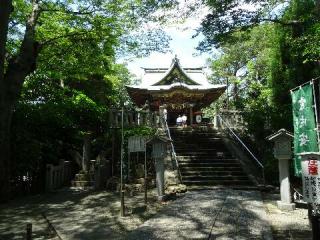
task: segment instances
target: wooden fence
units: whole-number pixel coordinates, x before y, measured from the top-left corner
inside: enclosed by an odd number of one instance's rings
[[[132,126],[144,126],[155,127],[160,127],[160,117],[158,112],[155,112],[143,110],[139,111],[129,110],[124,110],[123,119],[123,123],[125,127]],[[110,111],[109,120],[111,128],[120,128],[121,126],[122,111],[117,109],[114,109]]]
[[[59,165],[56,166],[51,164],[47,164],[46,169],[46,191],[51,191],[57,189],[70,182],[73,176],[72,175],[71,161],[67,161],[61,160],[59,164]]]

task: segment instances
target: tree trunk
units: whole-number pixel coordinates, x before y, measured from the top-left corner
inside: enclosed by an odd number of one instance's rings
[[[0,0],[0,201],[4,201],[10,199],[10,136],[11,120],[14,106],[18,99],[19,98],[21,89],[27,75],[34,71],[36,65],[36,61],[40,48],[39,44],[35,40],[35,33],[36,25],[40,12],[38,1],[32,1],[32,11],[27,21],[24,38],[21,44],[19,53],[15,56],[11,57],[7,62],[6,70],[5,67],[5,58],[7,35],[8,31],[9,17],[12,10],[12,0]]]
[[[12,0],[2,0],[0,3],[0,202],[8,200],[10,196],[10,157],[10,128],[12,112],[12,105],[6,101],[6,85],[5,81],[4,72],[7,35],[8,29],[9,17],[12,10]]]
[[[90,163],[91,145],[91,134],[87,133],[85,133],[84,136],[83,152],[82,163],[82,170],[86,172],[88,172],[90,167]]]
[[[9,200],[10,196],[10,140],[10,132],[12,112],[12,105],[8,102],[2,101],[0,104],[0,110],[1,108],[0,115],[0,202],[6,201]]]

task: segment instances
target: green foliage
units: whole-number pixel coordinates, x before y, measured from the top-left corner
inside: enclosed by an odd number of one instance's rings
[[[60,82],[40,75],[34,75],[29,78],[24,86],[21,99],[18,103],[14,112],[12,128],[12,148],[14,153],[12,156],[13,176],[20,176],[28,174],[33,177],[43,174],[45,163],[58,164],[59,159],[66,159],[71,160],[68,150],[76,150],[81,153],[83,138],[82,133],[89,131],[93,132],[94,140],[94,145],[101,144],[99,139],[103,139],[107,129],[107,110],[106,106],[98,103],[89,97],[84,92],[67,87],[61,87]]]
[[[144,126],[140,126],[138,127],[132,127],[124,129],[124,137],[127,138],[131,136],[142,136],[151,137],[155,134],[156,130],[156,129],[149,127]]]
[[[319,7],[315,1],[309,0],[292,0],[283,9],[282,16],[279,12],[277,17],[271,17],[272,6],[280,5],[282,1],[268,1],[269,7],[255,9],[251,15],[240,11],[236,11],[232,21],[229,21],[233,10],[238,6],[239,2],[235,1],[207,1],[208,6],[215,7],[202,24],[202,30],[206,38],[200,47],[203,51],[214,44],[220,47],[221,54],[212,61],[212,67],[213,73],[212,82],[229,83],[229,98],[231,102],[230,107],[243,111],[245,119],[248,124],[247,136],[251,136],[248,140],[257,151],[260,158],[264,160],[267,176],[276,176],[275,167],[276,163],[270,151],[271,147],[264,137],[282,128],[293,130],[290,90],[295,87],[318,76],[320,72],[318,67],[319,55]],[[261,22],[262,17],[269,21]],[[245,1],[249,3],[255,1]]]

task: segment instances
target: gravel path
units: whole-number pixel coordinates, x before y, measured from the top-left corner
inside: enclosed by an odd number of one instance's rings
[[[132,240],[137,239],[141,240],[154,239],[214,239],[218,240],[231,239],[243,240],[248,239],[272,239],[271,229],[270,229],[260,193],[256,191],[239,191],[238,190],[208,190],[188,192],[182,199],[177,200],[169,206],[161,210],[156,216],[149,220],[128,235],[127,239]]]
[[[264,204],[266,209],[268,220],[271,226],[274,237],[275,240],[311,240],[312,238],[310,226],[309,227],[308,213],[307,209],[300,208],[296,208],[296,210],[288,212],[279,210],[277,207],[276,201],[280,199],[279,194],[264,193],[263,196]]]
[[[39,240],[50,239],[55,240],[64,239],[62,240],[74,239],[89,240],[110,239],[114,240],[121,239],[125,239],[125,235],[130,231],[136,228],[156,213],[160,209],[165,206],[157,202],[155,191],[149,191],[149,203],[147,211],[143,211],[143,193],[139,193],[133,197],[126,197],[126,205],[127,217],[120,217],[119,213],[120,205],[118,193],[103,191],[96,192],[88,191],[78,191],[70,189],[64,189],[55,193],[21,199],[5,205],[0,205],[0,240],[16,240],[24,239],[25,230],[27,221],[33,223],[33,240]],[[50,227],[51,223],[57,234]],[[134,210],[135,214],[129,214]],[[49,225],[45,218],[49,220]]]
[[[276,201],[280,196],[276,194],[263,194],[263,203],[260,192],[254,191],[244,191],[225,189],[198,190],[189,192],[176,200],[165,204],[157,203],[155,191],[149,192],[149,205],[147,211],[143,211],[143,193],[130,197],[126,197],[127,216],[122,219],[119,215],[119,194],[105,191],[94,192],[90,191],[78,191],[65,189],[55,193],[20,199],[5,205],[0,205],[0,240],[13,240],[24,239],[26,223],[30,221],[33,225],[33,240],[40,240],[62,240],[123,239],[139,240],[148,239],[214,239],[218,240],[229,239],[272,239],[270,225],[275,240],[311,240],[311,232],[308,221],[306,209],[298,209],[292,212],[282,212],[276,206]]]

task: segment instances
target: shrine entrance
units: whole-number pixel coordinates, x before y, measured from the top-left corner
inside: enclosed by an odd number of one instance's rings
[[[126,86],[130,97],[138,107],[144,107],[148,102],[148,107],[153,111],[159,111],[160,106],[163,106],[167,112],[167,121],[169,126],[175,126],[178,116],[185,114],[187,118],[187,124],[190,125],[197,124],[201,118],[201,109],[208,106],[222,95],[226,89],[226,85],[214,85],[209,83],[202,67],[196,68],[184,68],[179,64],[179,60],[176,56],[172,61],[170,68],[144,68],[145,74],[144,74],[141,85]]]

